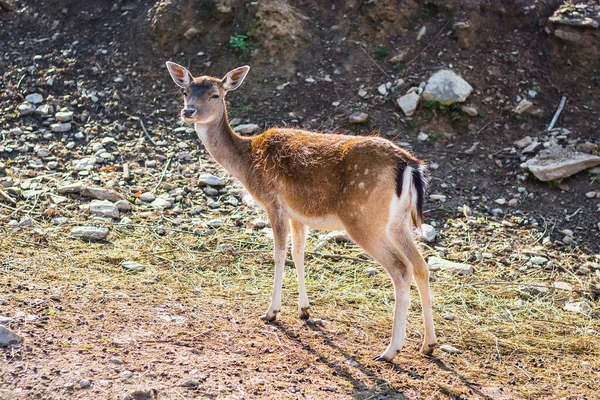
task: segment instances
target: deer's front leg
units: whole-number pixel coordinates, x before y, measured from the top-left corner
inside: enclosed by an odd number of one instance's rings
[[[302,319],[309,319],[309,302],[305,286],[304,269],[304,258],[306,238],[306,225],[293,219],[290,219],[292,230],[292,257],[294,261],[297,273],[298,289],[299,293],[298,306],[299,317]]]
[[[266,321],[274,321],[279,310],[280,312],[282,292],[282,284],[284,272],[284,268],[287,249],[287,239],[289,231],[289,221],[288,217],[283,210],[276,210],[267,213],[272,226],[274,239],[274,256],[275,270],[274,283],[271,304],[266,314],[263,318]]]

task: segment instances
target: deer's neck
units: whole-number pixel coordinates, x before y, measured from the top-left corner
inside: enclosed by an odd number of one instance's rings
[[[222,119],[204,124],[195,123],[194,128],[209,154],[225,169],[232,175],[237,178],[245,185],[247,178],[251,163],[250,152],[250,140],[242,137],[235,133],[229,124],[225,114]]]

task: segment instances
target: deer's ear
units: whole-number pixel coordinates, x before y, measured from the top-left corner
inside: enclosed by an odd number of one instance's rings
[[[168,61],[167,60],[166,65],[173,80],[178,86],[184,88],[188,86],[192,82],[193,78],[191,74],[187,69],[182,66],[172,62]]]
[[[225,91],[229,91],[237,89],[241,85],[249,71],[250,67],[248,66],[243,66],[235,69],[227,73],[222,80],[222,86]]]

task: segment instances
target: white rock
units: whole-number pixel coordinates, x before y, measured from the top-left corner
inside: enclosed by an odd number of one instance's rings
[[[380,273],[380,271],[378,268],[372,267],[368,267],[370,268],[366,268],[364,271],[367,276],[372,276],[376,275]]]
[[[95,165],[97,160],[96,157],[87,157],[82,159],[73,161],[75,171],[78,171],[89,170],[93,169]]]
[[[423,26],[419,31],[416,38],[417,41],[420,41],[426,34],[427,29],[426,26]]]
[[[587,315],[591,314],[592,310],[592,309],[588,303],[584,301],[580,301],[582,302],[568,302],[565,304],[565,308],[567,311],[574,312],[582,313]]]
[[[95,200],[90,203],[89,209],[91,213],[97,216],[103,217],[118,218],[120,214],[118,209],[115,204],[111,203],[110,201],[104,200]]]
[[[429,136],[429,135],[423,132],[419,132],[418,137],[417,135],[417,140],[423,142],[427,140]]]
[[[519,103],[513,110],[514,114],[520,115],[524,113],[529,113],[534,110],[533,109],[533,104],[530,100],[522,99]]]
[[[114,201],[123,200],[124,196],[116,192],[106,189],[99,187],[85,187],[81,192],[82,196],[93,198],[99,200],[105,200]]]
[[[366,113],[362,112],[353,112],[349,117],[349,122],[352,124],[362,124],[367,122],[369,117],[370,116]]]
[[[550,285],[553,287],[559,289],[570,291],[572,291],[572,285],[566,282],[562,282],[558,281],[560,282],[554,282]]]
[[[446,196],[441,194],[432,194],[429,196],[431,200],[438,201],[442,202],[442,203],[446,201]]]
[[[200,175],[198,182],[199,186],[207,186],[205,185],[214,186],[224,186],[225,182],[220,178],[213,175],[211,174],[205,173]]]
[[[361,88],[360,88],[358,92],[358,96],[362,98],[364,98],[368,93],[365,89]]]
[[[461,111],[472,117],[475,117],[479,115],[479,114],[478,110],[474,107],[470,106],[466,106],[464,105],[460,107]]]
[[[533,139],[529,136],[527,136],[515,142],[514,145],[520,149],[521,149],[525,148],[533,143]]]
[[[540,256],[533,256],[535,257],[531,257],[529,261],[534,265],[543,265],[547,263],[548,263],[548,259],[544,257]]]
[[[77,226],[72,228],[71,235],[72,237],[90,240],[104,240],[107,236],[109,232],[108,228],[101,227],[85,226]]]
[[[39,104],[43,102],[43,97],[41,94],[37,93],[34,93],[27,95],[25,99],[28,102],[34,104]]]
[[[440,350],[451,354],[460,354],[461,352],[461,350],[450,345],[445,344],[445,345],[440,346]]]
[[[587,198],[593,198],[597,197],[597,192],[593,191],[590,191],[585,194]]]
[[[132,206],[130,202],[127,200],[118,200],[115,204],[119,211],[123,212],[132,210]]]
[[[346,231],[331,231],[326,234],[320,235],[318,236],[319,240],[329,242],[341,243],[345,243],[350,241],[350,239]]]
[[[423,239],[428,243],[430,243],[434,242],[436,237],[437,237],[437,232],[434,227],[428,224],[422,224],[419,230],[418,228],[418,230],[422,235]]]
[[[256,132],[259,128],[259,126],[255,124],[241,124],[243,125],[239,125],[234,128],[235,131],[241,134],[250,134]]]
[[[432,270],[440,269],[438,270],[448,271],[456,273],[460,275],[469,275],[473,273],[473,268],[467,264],[454,262],[437,257],[432,256],[428,260],[428,264]]]
[[[45,104],[38,106],[35,111],[35,114],[40,116],[49,115],[52,109],[53,108],[49,105]]]
[[[32,114],[35,112],[36,108],[35,106],[28,102],[23,102],[25,103],[20,104],[17,108],[20,114],[20,115],[24,116]]]
[[[600,157],[575,151],[559,146],[554,146],[542,151],[535,157],[522,164],[521,167],[531,172],[538,180],[545,181],[560,180],[584,170],[595,166],[600,165]]]
[[[424,100],[429,100],[436,101],[442,104],[451,104],[457,102],[464,102],[471,93],[473,89],[465,80],[451,70],[440,70],[430,77],[424,90],[421,95]]]
[[[385,84],[381,84],[377,89],[380,94],[382,95],[386,95],[387,93],[387,89]]]
[[[161,208],[159,209],[169,208],[173,206],[173,203],[171,199],[167,197],[163,196],[160,196],[153,201],[152,201],[150,205],[155,208]]]
[[[400,107],[406,116],[412,116],[416,110],[420,101],[420,97],[416,92],[412,92],[398,98],[397,101],[398,106]]]
[[[60,186],[57,190],[59,194],[78,194],[84,189],[84,185],[81,183],[78,182],[74,183]]]
[[[23,340],[23,338],[2,325],[0,325],[0,346],[8,346],[20,344]]]
[[[69,111],[63,112],[62,110],[61,112],[57,112],[55,115],[56,120],[62,122],[68,122],[72,120],[73,118],[73,112]]]
[[[144,192],[139,196],[139,200],[143,202],[149,203],[153,202],[156,198],[156,197],[153,193],[149,192]]]
[[[133,376],[133,372],[132,372],[128,370],[123,370],[119,375],[121,378],[126,379],[131,378]]]
[[[124,269],[132,271],[141,272],[145,270],[146,266],[143,264],[133,261],[123,261],[122,260],[121,265]]]
[[[506,199],[504,198],[499,198],[493,201],[496,203],[502,205],[506,204]]]

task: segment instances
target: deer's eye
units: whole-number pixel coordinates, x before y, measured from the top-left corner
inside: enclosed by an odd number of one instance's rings
[[[210,98],[213,99],[218,99],[219,97],[219,95],[217,94],[212,95]]]

